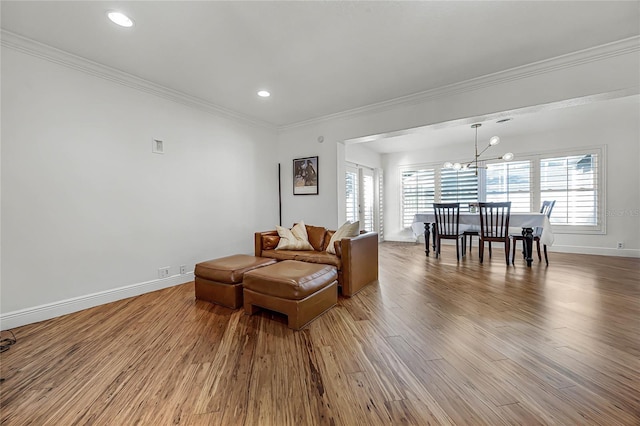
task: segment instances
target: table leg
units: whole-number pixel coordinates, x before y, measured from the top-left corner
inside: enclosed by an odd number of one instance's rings
[[[429,249],[430,233],[430,224],[426,222],[424,224],[425,250],[425,252],[427,257],[429,257],[430,247]]]
[[[528,267],[531,267],[533,259],[532,257],[533,243],[533,228],[526,228],[522,227],[522,234],[524,238],[525,257]]]
[[[431,231],[432,237],[432,246],[435,253],[436,247],[436,243],[437,237],[436,233],[437,233],[436,223],[432,223],[432,233]]]

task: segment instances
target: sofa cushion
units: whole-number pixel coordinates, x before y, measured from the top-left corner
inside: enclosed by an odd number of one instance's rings
[[[352,223],[347,221],[334,233],[330,240],[329,244],[327,248],[327,252],[333,254],[337,254],[334,246],[334,242],[343,239],[341,238],[355,237],[359,235],[359,221]]]
[[[290,230],[280,226],[276,226],[276,229],[279,235],[280,240],[275,250],[313,250],[313,246],[309,243],[305,225],[302,220]]]
[[[300,252],[298,251],[282,250],[262,250],[261,257],[279,260],[295,260],[295,256]]]
[[[311,263],[332,265],[336,267],[337,269],[341,269],[341,259],[337,256],[333,254],[328,253],[325,251],[321,252],[315,251],[301,251],[296,253],[295,260]]]
[[[319,252],[324,251],[325,240],[325,236],[327,232],[326,228],[306,225],[306,229],[308,237],[308,240],[315,250]]]

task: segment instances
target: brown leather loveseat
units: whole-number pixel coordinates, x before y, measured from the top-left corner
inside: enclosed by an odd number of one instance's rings
[[[338,284],[342,291],[343,296],[351,297],[365,286],[378,280],[378,234],[374,232],[367,232],[354,237],[345,238],[334,242],[336,254],[327,253],[326,249],[334,232],[323,227],[305,225],[309,242],[315,250],[275,250],[280,239],[277,230],[259,232],[255,232],[255,256],[283,260],[292,260],[336,266],[338,273]]]

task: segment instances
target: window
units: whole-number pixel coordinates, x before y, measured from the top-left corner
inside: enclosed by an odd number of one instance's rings
[[[440,180],[440,200],[444,203],[452,203],[459,202],[462,210],[468,210],[469,203],[478,202],[478,177],[475,170],[469,169],[458,170],[450,169],[441,169]]]
[[[378,232],[380,236],[382,229],[381,198],[377,195],[382,193],[382,180],[381,171],[353,164],[354,165],[347,164],[345,168],[345,219],[352,222],[360,221],[360,229],[362,230]]]
[[[378,170],[378,183],[377,187],[378,199],[377,203],[381,208],[378,209],[378,217],[377,221],[379,225],[378,233],[379,237],[379,241],[384,241],[384,210],[382,207],[384,204],[383,192],[384,187],[383,183],[384,179],[383,172],[382,170]]]
[[[404,170],[401,175],[402,195],[402,220],[404,228],[408,228],[412,225],[414,215],[420,212],[433,211],[433,204],[435,196],[435,173],[433,169],[422,169],[420,170]]]
[[[486,171],[485,188],[485,198],[487,202],[512,201],[511,211],[516,212],[528,212],[537,210],[531,206],[531,161],[517,161],[515,162],[508,162],[488,164]]]
[[[358,201],[358,175],[357,170],[351,170],[347,169],[345,178],[346,192],[346,220],[353,222],[357,221],[359,216]]]
[[[540,192],[543,200],[557,200],[550,220],[553,224],[586,227],[582,229],[598,229],[601,221],[599,194],[599,160],[598,152],[592,152],[578,155],[562,156],[540,159]]]
[[[374,185],[373,172],[369,170],[363,170],[362,189],[363,187],[363,207],[362,216],[363,222],[361,225],[361,229],[368,231],[374,231]]]
[[[575,233],[599,233],[605,230],[602,201],[604,148],[593,148],[559,154],[544,154],[529,155],[526,160],[486,164],[486,169],[479,169],[477,177],[474,170],[459,170],[432,168],[427,165],[401,170],[402,212],[402,226],[409,229],[416,213],[433,212],[433,202],[460,202],[464,212],[472,201],[512,201],[512,212],[525,212],[538,211],[543,200],[556,200],[550,220],[556,232]]]

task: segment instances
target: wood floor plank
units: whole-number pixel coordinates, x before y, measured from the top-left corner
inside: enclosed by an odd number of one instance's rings
[[[481,266],[474,251],[457,262],[452,247],[445,246],[439,259],[425,256],[422,244],[386,243],[380,244],[380,279],[351,298],[339,298],[337,305],[299,332],[288,329],[285,315],[264,310],[252,315],[195,299],[193,282],[104,305],[12,330],[19,341],[0,357],[0,425],[134,424],[149,425],[426,425],[535,425],[540,424],[639,425],[640,417],[640,259],[550,253],[550,266],[536,262],[528,269],[519,258],[514,266],[505,266],[500,248]]]

